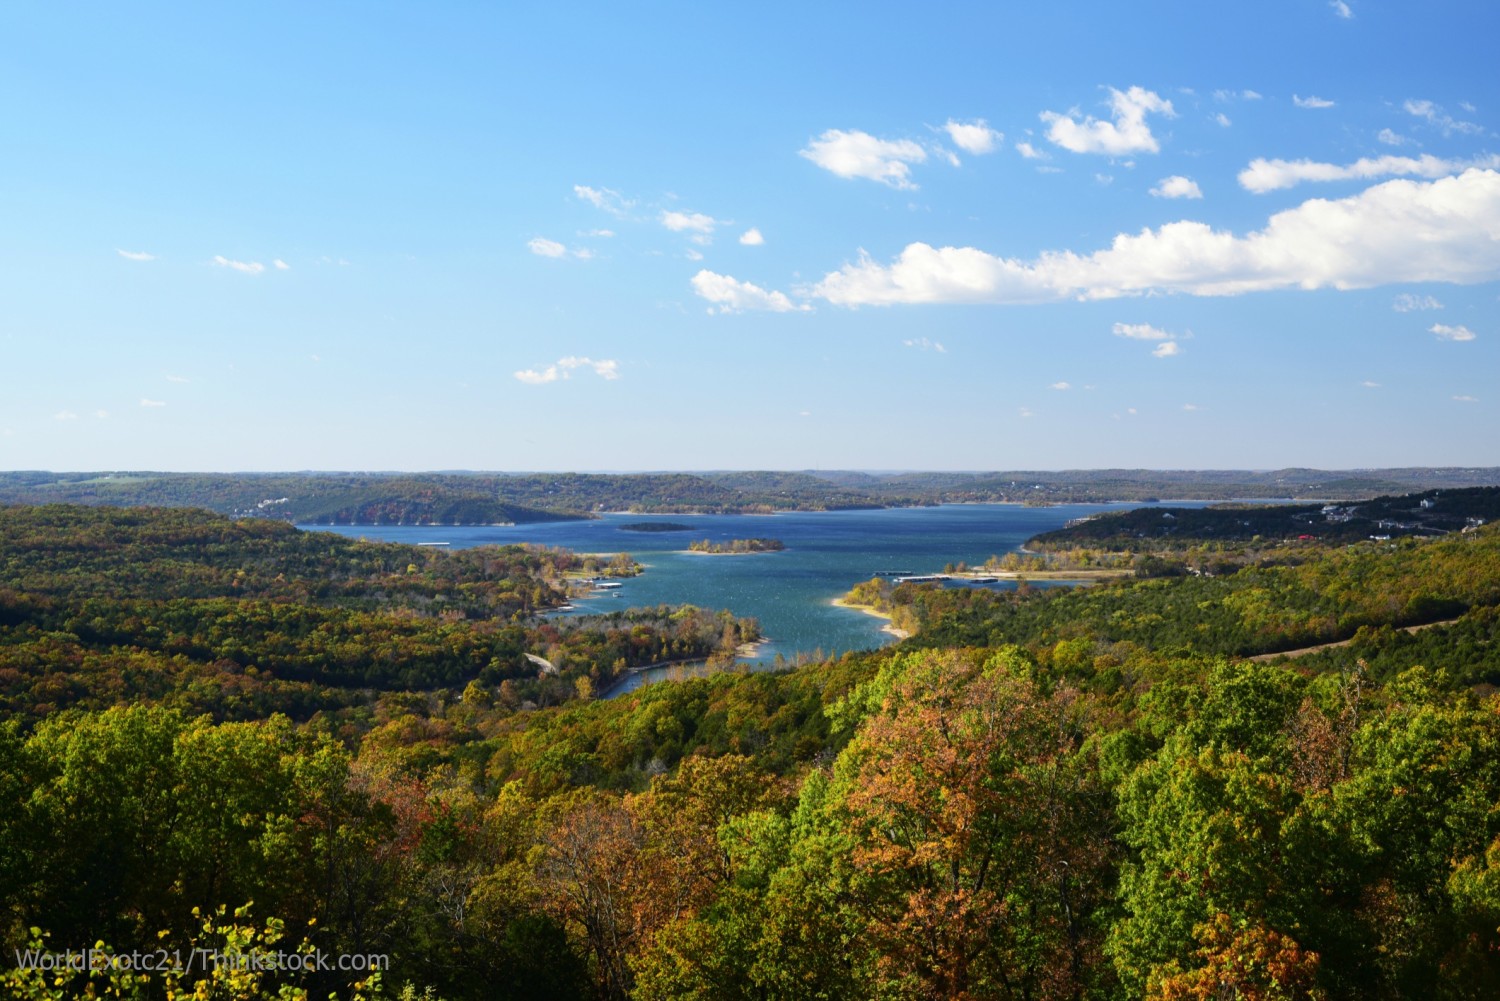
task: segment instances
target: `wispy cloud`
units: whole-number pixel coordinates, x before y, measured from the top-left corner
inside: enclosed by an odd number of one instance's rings
[[[1024,141],[1015,143],[1015,148],[1025,159],[1038,160],[1046,160],[1050,159],[1050,155],[1044,151],[1038,150],[1029,142]]]
[[[1065,391],[1072,388],[1070,383],[1066,381],[1059,381],[1049,385],[1051,389],[1059,391]]]
[[[165,402],[144,397],[140,399],[139,406],[143,408],[159,408],[167,406]]]
[[[720,221],[702,213],[665,210],[660,215],[659,220],[664,227],[673,232],[683,232],[705,236],[711,235]]]
[[[1344,19],[1354,19],[1354,13],[1349,4],[1343,0],[1330,0],[1329,5],[1338,17]]]
[[[910,164],[926,162],[928,150],[912,140],[883,140],[859,130],[829,129],[799,151],[799,155],[839,177],[869,179],[897,189],[912,190],[918,187],[910,178]]]
[[[531,253],[538,256],[553,258],[560,258],[566,256],[568,250],[564,244],[542,237],[536,237],[528,241],[527,246]]]
[[[1159,343],[1152,353],[1153,357],[1160,358],[1174,357],[1181,353],[1180,345],[1175,341],[1170,340]]]
[[[171,374],[167,374],[163,377],[169,382],[183,384],[191,381],[186,377]]]
[[[1325,109],[1334,107],[1336,102],[1316,96],[1310,95],[1306,97],[1300,96],[1293,94],[1293,102],[1296,107],[1306,109]]]
[[[516,379],[528,384],[539,385],[570,379],[573,371],[580,369],[592,370],[600,378],[611,381],[620,378],[618,362],[614,360],[596,360],[586,357],[569,356],[560,359],[555,363],[540,369],[519,370],[513,373]]]
[[[1434,324],[1429,328],[1429,332],[1442,340],[1458,342],[1466,342],[1475,340],[1477,335],[1464,325],[1456,325]]]
[[[601,210],[618,217],[625,217],[635,204],[634,200],[626,198],[617,191],[606,188],[595,188],[584,185],[574,185],[573,189],[575,196]]]
[[[273,260],[273,266],[278,270],[285,271],[291,269],[291,266],[283,260],[278,258]]]
[[[1199,405],[1192,403],[1186,403],[1182,405],[1182,410],[1191,412],[1203,409]]]
[[[1199,199],[1203,197],[1201,190],[1196,182],[1184,176],[1174,175],[1161,180],[1156,187],[1150,189],[1150,194],[1156,197],[1172,199]]]
[[[809,305],[793,303],[783,292],[767,290],[748,282],[739,281],[730,276],[718,274],[705,269],[698,272],[691,280],[695,293],[712,304],[710,311],[722,314],[740,312],[745,310],[779,312],[806,311],[811,309]]]
[[[979,155],[993,152],[1004,139],[1002,133],[990,127],[984,119],[979,119],[966,123],[949,119],[943,127],[952,142],[961,149],[970,154]]]
[[[127,260],[137,262],[148,262],[156,259],[155,255],[148,252],[140,251],[129,251],[117,248],[117,254],[121,257]]]
[[[212,263],[216,266],[227,268],[247,274],[257,275],[265,271],[265,265],[259,262],[248,262],[229,259],[216,254],[212,259]]]
[[[1158,291],[1213,296],[1282,289],[1356,289],[1401,282],[1447,282],[1470,284],[1500,279],[1500,244],[1492,235],[1500,229],[1500,172],[1474,170],[1433,181],[1391,180],[1341,200],[1314,199],[1271,216],[1265,228],[1241,237],[1191,220],[1116,236],[1108,248],[1082,255],[1071,251],[1048,251],[1031,260],[1001,258],[978,249],[909,244],[889,266],[865,256],[816,282],[808,294],[845,306],[909,303],[1022,303],[1129,296]]]
[[[1159,151],[1159,145],[1146,122],[1146,115],[1154,113],[1170,118],[1177,116],[1170,101],[1151,91],[1135,86],[1124,92],[1109,87],[1112,119],[1102,120],[1089,116],[1078,119],[1079,112],[1075,110],[1065,114],[1048,111],[1040,113],[1041,120],[1049,125],[1047,138],[1056,145],[1073,152],[1115,155]]]
[[[1429,100],[1407,99],[1402,106],[1406,112],[1427,122],[1440,130],[1445,137],[1455,133],[1464,134],[1483,134],[1484,128],[1477,123],[1458,120],[1447,114],[1440,106]]]
[[[1232,122],[1227,115],[1222,112],[1218,112],[1213,116],[1212,120],[1222,127],[1229,128],[1232,124]]]
[[[1477,403],[1478,399],[1471,395],[1455,395],[1451,398],[1455,401],[1467,403]]]
[[[69,410],[63,410],[53,415],[54,419],[60,421],[72,421],[78,419],[78,414]]]
[[[1241,186],[1254,193],[1263,193],[1292,187],[1302,182],[1323,182],[1360,179],[1365,180],[1391,176],[1444,177],[1469,169],[1500,169],[1500,155],[1489,155],[1467,160],[1444,159],[1425,154],[1416,158],[1391,155],[1361,159],[1351,164],[1343,165],[1305,160],[1254,159],[1237,177]]]
[[[1373,389],[1376,388],[1381,388],[1382,384],[1378,382],[1370,380],[1366,380],[1361,383],[1361,387]]]
[[[1156,341],[1173,339],[1176,335],[1155,327],[1149,324],[1137,324],[1115,323],[1111,332],[1117,336],[1140,340]]]
[[[1378,141],[1385,145],[1393,146],[1397,147],[1405,145],[1413,141],[1409,138],[1399,134],[1389,128],[1382,128],[1376,137]]]
[[[1418,295],[1410,293],[1401,293],[1395,297],[1392,308],[1397,312],[1404,313],[1416,311],[1444,309],[1443,304],[1430,295]]]
[[[738,241],[741,245],[750,246],[760,246],[766,243],[762,234],[757,228],[753,227],[741,234]]]
[[[919,338],[903,340],[904,346],[926,351],[930,350],[940,353],[946,353],[947,349],[940,341],[932,340],[924,336]]]

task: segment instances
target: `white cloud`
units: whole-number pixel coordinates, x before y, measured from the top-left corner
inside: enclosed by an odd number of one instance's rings
[[[779,312],[802,311],[810,310],[811,306],[794,304],[783,292],[767,290],[748,282],[741,282],[730,276],[722,275],[706,270],[700,270],[691,280],[695,294],[717,306],[709,312],[730,313],[749,310]]]
[[[569,356],[558,360],[555,364],[549,365],[542,369],[519,370],[513,373],[516,379],[528,384],[539,385],[571,378],[571,372],[579,368],[590,369],[601,378],[612,381],[619,378],[618,362],[614,360],[596,360],[586,357]]]
[[[1111,185],[1114,179],[1113,175],[1096,172],[1094,178],[1097,183],[1102,186],[1107,186]]]
[[[571,251],[574,257],[581,260],[591,260],[595,255],[594,251],[588,248],[576,248]]]
[[[928,338],[924,336],[920,338],[904,340],[903,344],[908,347],[916,348],[922,350],[932,350],[938,353],[946,353],[947,349],[942,343]]]
[[[1241,96],[1246,100],[1258,100],[1262,99],[1262,95],[1254,90],[1247,89],[1243,91]]]
[[[763,236],[757,228],[752,227],[739,237],[739,244],[749,246],[759,246],[763,245],[765,241]]]
[[[1453,325],[1435,324],[1429,328],[1429,332],[1443,340],[1458,342],[1465,342],[1475,340],[1477,335],[1464,325]]]
[[[98,409],[92,415],[101,420],[108,419],[109,415],[108,411],[104,409]]]
[[[703,260],[704,256],[702,253],[692,248],[688,248],[685,252],[685,256],[687,260],[695,262]]]
[[[1060,391],[1065,391],[1071,389],[1071,384],[1066,381],[1060,381],[1051,384],[1049,388]]]
[[[76,413],[69,410],[64,410],[54,414],[54,419],[60,421],[68,421],[77,420],[78,416]]]
[[[686,232],[704,234],[711,234],[719,221],[707,215],[700,213],[688,213],[664,210],[661,214],[660,221],[663,226],[672,232]]]
[[[1383,144],[1391,146],[1400,146],[1408,144],[1411,140],[1407,137],[1401,135],[1388,128],[1383,128],[1377,135],[1377,140]]]
[[[140,406],[144,408],[158,408],[166,406],[165,402],[142,397],[140,401]]]
[[[970,154],[979,155],[993,152],[1004,139],[1003,134],[989,127],[984,119],[978,119],[968,124],[949,119],[943,127],[954,144]]]
[[[124,259],[137,262],[147,262],[155,260],[155,255],[148,252],[140,251],[129,251],[117,248],[117,254]]]
[[[1352,19],[1354,14],[1348,3],[1343,0],[1330,0],[1330,7],[1333,9],[1337,16],[1343,19]]]
[[[1416,158],[1391,155],[1361,159],[1351,164],[1343,165],[1305,160],[1294,161],[1257,159],[1237,175],[1241,187],[1256,193],[1289,188],[1303,182],[1321,182],[1394,176],[1443,177],[1473,168],[1486,169],[1500,168],[1500,155],[1491,155],[1468,160],[1447,160],[1425,154]]]
[[[879,264],[867,256],[823,277],[808,293],[846,306],[910,303],[1029,303],[1070,299],[1099,299],[1161,291],[1206,296],[1292,288],[1345,290],[1389,284],[1440,281],[1468,285],[1500,279],[1500,172],[1472,169],[1461,175],[1428,182],[1391,180],[1340,200],[1313,199],[1271,216],[1264,229],[1241,236],[1191,220],[1116,236],[1109,247],[1084,256],[1070,251],[1048,251],[1031,261],[998,257],[977,249],[910,244],[890,265]]]
[[[542,237],[536,237],[527,242],[527,247],[534,255],[552,258],[560,258],[567,255],[567,247],[561,243]]]
[[[597,238],[612,238],[616,235],[614,231],[607,229],[592,229],[581,233],[578,235]]]
[[[1361,383],[1362,387],[1371,389],[1376,388],[1381,388],[1381,383],[1370,380],[1366,380]]]
[[[1037,160],[1045,160],[1050,159],[1049,154],[1044,151],[1037,150],[1030,142],[1023,141],[1015,143],[1015,148],[1020,152],[1023,158]]]
[[[187,383],[191,381],[188,378],[171,374],[167,374],[163,377],[169,382],[176,383]]]
[[[1316,96],[1303,97],[1293,94],[1293,102],[1296,107],[1307,109],[1324,109],[1334,107],[1336,102]]]
[[[574,185],[573,189],[575,196],[601,210],[618,217],[626,215],[635,202],[622,196],[619,192],[606,188],[594,188],[583,185]]]
[[[283,260],[278,258],[273,260],[273,266],[278,270],[290,270],[291,266]]]
[[[1222,127],[1230,127],[1232,123],[1228,116],[1222,112],[1214,114],[1213,120]]]
[[[1444,308],[1442,303],[1430,295],[1417,295],[1410,293],[1401,293],[1395,297],[1392,308],[1397,312],[1402,313],[1425,310],[1434,310]]]
[[[1030,418],[1035,416],[1033,411],[1028,408],[1023,406],[1018,409],[1018,415],[1022,418]]]
[[[256,262],[247,262],[229,259],[217,254],[212,260],[213,265],[227,268],[248,274],[261,274],[265,269],[264,263]]]
[[[927,152],[919,143],[908,140],[882,140],[860,130],[847,131],[832,128],[810,143],[798,154],[840,177],[870,179],[897,189],[916,189],[917,185],[910,180],[910,164],[926,162]]]
[[[1168,340],[1160,343],[1152,352],[1153,357],[1162,358],[1177,356],[1180,352],[1180,346],[1176,341]]]
[[[1181,407],[1185,411],[1197,411],[1201,409],[1199,406],[1193,403],[1186,403]]]
[[[1174,175],[1161,180],[1156,187],[1150,189],[1150,194],[1157,197],[1173,199],[1199,199],[1203,198],[1201,190],[1196,182],[1184,176]]]
[[[1115,323],[1111,331],[1116,335],[1133,339],[1154,341],[1171,339],[1177,336],[1148,324],[1137,324]]]
[[[1439,106],[1429,100],[1415,100],[1409,99],[1403,103],[1403,109],[1412,115],[1423,119],[1440,130],[1445,137],[1454,133],[1467,134],[1480,134],[1484,131],[1482,126],[1475,123],[1457,120],[1450,116]]]
[[[1478,401],[1476,397],[1469,395],[1455,395],[1451,398],[1456,402],[1477,403]]]
[[[1049,125],[1047,136],[1051,142],[1073,152],[1117,155],[1141,152],[1157,152],[1160,146],[1144,120],[1148,113],[1158,113],[1170,118],[1177,116],[1170,102],[1137,85],[1124,92],[1109,87],[1112,121],[1102,121],[1089,116],[1080,121],[1075,120],[1076,111],[1064,115],[1049,111],[1041,113],[1040,118]]]

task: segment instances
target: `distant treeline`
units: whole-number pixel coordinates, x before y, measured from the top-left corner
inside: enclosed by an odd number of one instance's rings
[[[689,544],[689,551],[712,554],[746,554],[782,551],[786,547],[780,540],[767,538],[750,538],[715,542],[708,539],[696,540]]]
[[[517,523],[587,517],[606,511],[653,513],[761,513],[786,510],[826,510],[965,502],[1000,502],[1038,504],[1175,499],[1299,498],[1354,499],[1413,491],[1500,484],[1500,469],[1413,468],[1348,472],[1289,469],[1270,472],[1121,470],[871,474],[858,472],[732,472],[635,474],[349,473],[201,474],[156,472],[0,472],[0,503],[60,503],[131,506],[194,506],[237,517],[253,516],[313,524],[388,524],[421,525]]]

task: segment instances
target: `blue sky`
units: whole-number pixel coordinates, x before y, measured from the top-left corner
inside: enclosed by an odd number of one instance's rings
[[[1500,11],[1494,3],[1274,0],[1257,4],[196,4],[5,5],[0,17],[0,469],[239,469],[1232,468],[1500,464],[1500,77],[1493,66]]]

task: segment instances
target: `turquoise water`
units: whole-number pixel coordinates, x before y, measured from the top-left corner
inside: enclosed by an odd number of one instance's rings
[[[1014,551],[1032,536],[1088,514],[1139,505],[1064,505],[1037,509],[1011,505],[949,505],[940,507],[753,515],[668,515],[608,514],[596,520],[507,526],[357,526],[326,529],[350,536],[408,543],[446,542],[454,548],[488,544],[536,543],[584,552],[627,552],[646,566],[642,576],[624,580],[621,588],[576,602],[575,614],[610,611],[627,607],[685,603],[757,618],[768,639],[752,661],[768,666],[779,653],[788,659],[820,649],[826,654],[878,647],[893,641],[878,618],[830,604],[851,587],[884,569],[936,574],[948,563],[981,563],[988,557]],[[716,556],[684,553],[695,538],[717,541],[756,537],[779,538],[787,549],[774,553]],[[684,532],[631,532],[619,526],[655,520],[690,525]]]

